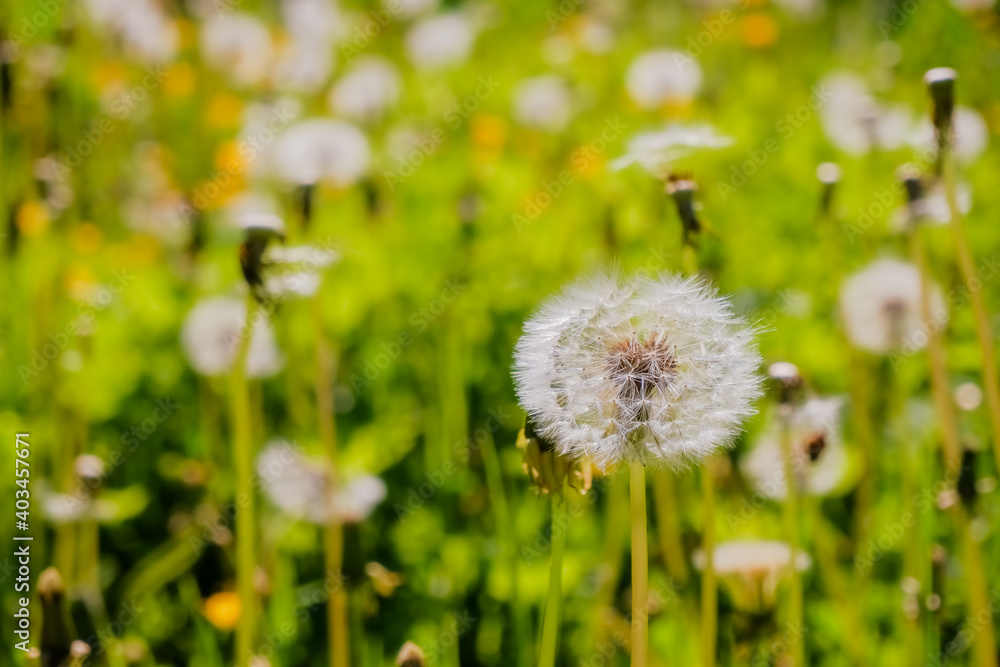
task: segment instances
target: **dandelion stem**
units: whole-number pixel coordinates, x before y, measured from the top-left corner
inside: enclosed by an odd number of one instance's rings
[[[988,311],[984,302],[982,289],[974,289],[973,285],[980,281],[964,226],[962,214],[958,204],[954,160],[950,150],[944,149],[942,157],[943,178],[946,198],[950,214],[954,243],[960,269],[968,291],[974,315],[978,341],[981,349],[984,386],[990,420],[995,459],[1000,469],[1000,381],[998,375],[993,333]]]
[[[788,624],[794,632],[801,632],[804,626],[803,609],[803,589],[801,573],[798,567],[798,560],[801,547],[800,520],[800,490],[794,464],[788,410],[791,406],[783,405],[778,407],[781,412],[781,440],[783,453],[786,488],[786,497],[784,505],[784,513],[785,529],[791,549],[791,564],[788,615]],[[791,648],[791,665],[798,667],[804,666],[804,650],[803,641],[796,641]]]
[[[949,390],[945,352],[942,338],[941,327],[931,327],[927,346],[931,367],[933,396],[940,423],[945,465],[946,478],[957,477],[960,470],[962,457],[957,424]],[[970,618],[989,618],[991,614],[986,596],[986,582],[979,545],[971,534],[969,520],[965,508],[960,505],[954,512],[956,528],[964,543],[963,551],[968,580],[969,614]],[[934,322],[930,294],[931,286],[926,254],[918,228],[911,235],[912,253],[921,275],[921,299],[922,316],[926,323]],[[973,637],[973,666],[978,667],[995,667],[997,663],[992,624],[988,623]]]
[[[702,490],[704,513],[702,543],[702,550],[704,554],[704,566],[702,570],[701,609],[701,628],[702,664],[706,667],[714,667],[716,659],[717,637],[717,584],[714,566],[714,553],[715,486],[713,473],[710,460],[702,469]]]
[[[338,518],[332,517],[324,527],[324,549],[325,581],[331,582],[332,588],[328,593],[328,632],[330,639],[329,664],[333,667],[347,667],[350,661],[349,654],[348,607],[347,594],[342,584],[343,544],[343,526]],[[323,327],[321,294],[317,293],[313,300],[313,319],[316,350],[315,355],[315,388],[317,408],[318,429],[324,452],[331,467],[333,483],[338,484],[338,459],[334,399],[332,388],[336,364],[334,355],[325,337]]]
[[[249,389],[246,376],[246,364],[255,320],[257,316],[257,303],[253,295],[248,295],[245,324],[234,359],[231,375],[231,410],[234,465],[236,477],[236,498],[240,500],[241,508],[235,518],[237,588],[241,605],[241,611],[236,629],[236,664],[245,667],[250,663],[255,638],[257,610],[253,578],[255,566],[256,528],[254,493],[252,484],[253,468],[252,433]]]
[[[554,667],[556,663],[559,630],[562,589],[562,568],[568,524],[565,500],[561,488],[559,493],[552,493],[550,576],[542,629],[539,663],[539,667]]]
[[[632,460],[630,464],[631,528],[632,549],[631,553],[632,569],[631,667],[645,667],[648,646],[648,566],[645,468],[642,462]]]

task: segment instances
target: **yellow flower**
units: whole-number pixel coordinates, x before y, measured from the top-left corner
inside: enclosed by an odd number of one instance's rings
[[[231,592],[220,592],[212,595],[204,601],[203,612],[206,618],[216,627],[222,630],[230,630],[235,627],[240,617],[242,605],[238,594]]]

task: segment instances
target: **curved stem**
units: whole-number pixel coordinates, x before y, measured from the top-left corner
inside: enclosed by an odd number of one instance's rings
[[[559,630],[562,589],[562,568],[568,525],[566,502],[561,493],[552,493],[551,538],[550,573],[548,590],[544,614],[539,661],[539,667],[553,667],[556,663]]]
[[[251,294],[247,301],[245,325],[234,359],[231,374],[231,408],[233,455],[236,480],[236,504],[239,509],[235,517],[236,561],[237,588],[242,608],[236,630],[236,664],[243,667],[249,664],[252,655],[256,629],[257,606],[253,579],[255,564],[256,536],[255,503],[252,483],[253,469],[252,435],[249,388],[246,377],[246,364],[257,311],[257,302]]]
[[[645,667],[648,647],[648,566],[645,468],[641,461],[631,461],[630,467],[632,562],[632,607],[631,630],[631,667]]]

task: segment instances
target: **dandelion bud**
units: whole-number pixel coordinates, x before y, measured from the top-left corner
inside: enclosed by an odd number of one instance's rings
[[[684,244],[695,245],[701,231],[702,226],[696,214],[694,196],[698,186],[689,174],[673,174],[669,175],[666,187],[666,192],[671,195],[675,203],[682,223]]]
[[[71,653],[71,636],[64,604],[65,598],[65,585],[59,572],[54,568],[47,568],[38,578],[37,591],[42,604],[41,662],[44,667],[61,665]]]
[[[832,207],[834,192],[841,179],[842,172],[840,167],[836,164],[831,162],[823,162],[817,168],[816,176],[822,185],[820,204],[820,213],[825,216],[829,215]]]
[[[397,655],[396,662],[397,667],[424,667],[426,663],[424,653],[420,647],[411,641],[407,641],[402,647]]]
[[[971,509],[975,503],[978,493],[976,481],[976,473],[975,469],[977,453],[974,449],[966,448],[963,452],[961,467],[956,485],[956,490],[958,495],[962,502],[967,508]]]
[[[284,240],[284,233],[272,225],[253,225],[245,227],[245,241],[240,245],[239,255],[241,268],[245,279],[252,292],[260,301],[263,297],[263,256],[270,242],[274,239]]]
[[[803,380],[798,369],[795,365],[788,362],[777,362],[769,366],[768,371],[768,375],[775,383],[778,389],[779,395],[779,402],[785,405],[793,403],[803,385]]]
[[[592,482],[590,461],[575,462],[557,452],[554,444],[546,437],[537,433],[530,419],[526,421],[525,425],[518,434],[517,446],[522,452],[524,459],[523,468],[532,483],[543,493],[561,495],[564,483],[568,483],[583,495],[590,489]]]
[[[943,150],[948,147],[954,109],[954,85],[957,78],[957,72],[953,69],[945,67],[930,69],[924,76],[924,80],[928,87],[933,104],[932,119],[936,132],[939,148]]]

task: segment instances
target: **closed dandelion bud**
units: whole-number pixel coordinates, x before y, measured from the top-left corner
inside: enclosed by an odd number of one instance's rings
[[[411,641],[407,641],[402,647],[397,655],[396,662],[396,667],[425,667],[426,663],[424,653],[420,647]]]
[[[37,591],[42,604],[41,667],[59,667],[70,655],[72,640],[65,605],[65,586],[60,573],[54,568],[47,568],[38,578]]]
[[[928,87],[933,104],[932,117],[939,148],[943,150],[947,148],[951,139],[952,118],[954,111],[954,85],[957,78],[957,73],[953,68],[942,67],[929,70],[925,75],[924,80]]]
[[[817,168],[817,178],[820,182],[822,186],[820,200],[820,211],[823,216],[828,216],[831,212],[835,190],[841,179],[842,174],[841,169],[837,164],[830,162],[823,162]]]
[[[524,458],[523,468],[532,483],[541,493],[562,495],[563,485],[567,483],[583,495],[591,488],[592,482],[591,465],[589,461],[576,462],[560,454],[550,440],[536,432],[530,420],[526,420],[525,425],[518,433],[517,446],[521,451]]]
[[[666,192],[670,194],[677,208],[678,214],[682,222],[683,236],[684,243],[690,245],[696,244],[702,228],[701,223],[696,213],[694,196],[697,191],[697,185],[690,174],[681,174],[673,173],[668,178]]]

